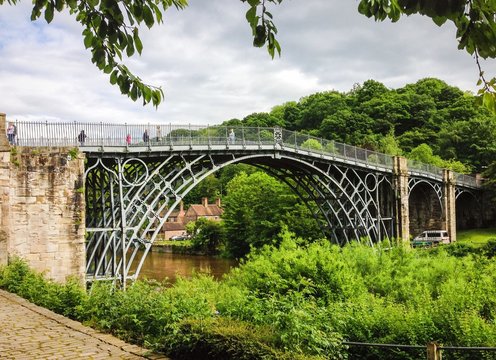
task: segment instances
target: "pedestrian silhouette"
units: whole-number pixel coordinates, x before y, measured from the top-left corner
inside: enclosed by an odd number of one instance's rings
[[[81,146],[83,146],[87,137],[87,135],[86,135],[84,130],[80,130],[82,131],[80,132],[77,138]]]
[[[7,135],[9,143],[9,144],[14,145],[16,145],[16,141],[17,129],[14,123],[10,122],[8,127],[7,130]]]

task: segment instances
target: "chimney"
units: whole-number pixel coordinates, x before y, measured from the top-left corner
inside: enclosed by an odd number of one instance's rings
[[[184,204],[182,200],[180,203],[180,206],[176,222],[184,222],[184,218],[185,214],[184,209]]]
[[[202,204],[206,209],[208,206],[208,199],[207,197],[203,197],[202,200]]]
[[[219,196],[216,200],[215,204],[220,208],[221,206],[221,200]]]

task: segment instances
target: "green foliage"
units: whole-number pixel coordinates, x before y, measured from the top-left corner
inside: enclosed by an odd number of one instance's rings
[[[305,141],[301,144],[301,148],[306,149],[312,150],[316,150],[321,151],[323,148],[322,144],[316,139],[311,139],[311,138]]]
[[[224,199],[224,212],[223,216],[226,232],[226,252],[230,255],[237,258],[242,257],[250,251],[250,247],[258,248],[269,242],[276,241],[276,236],[281,230],[285,214],[294,207],[297,201],[296,197],[288,187],[277,180],[262,172],[256,172],[250,175],[240,173],[230,181],[227,187],[227,194]]]
[[[470,167],[458,161],[454,160],[444,160],[440,157],[433,154],[433,150],[428,144],[422,144],[411,150],[412,151],[406,156],[410,159],[419,161],[426,164],[431,164],[440,168],[450,169],[458,173],[470,173],[471,171]]]
[[[300,248],[287,236],[278,250],[266,248],[259,253],[250,255],[249,261],[233,272],[228,280],[233,286],[246,288],[260,298],[271,304],[282,296],[286,305],[289,301],[303,309],[308,306],[316,306],[311,310],[307,309],[304,313],[315,314],[322,311],[322,320],[317,315],[311,320],[313,332],[320,326],[329,326],[327,333],[334,331],[349,341],[412,344],[424,344],[434,339],[446,345],[451,344],[481,346],[485,344],[496,344],[495,311],[494,267],[494,263],[478,259],[470,255],[458,258],[448,255],[443,248],[437,248],[435,252],[394,248],[387,251],[356,245],[340,248],[325,243],[311,244],[305,249]],[[385,359],[417,359],[422,354],[404,351],[396,352],[350,347],[350,358]],[[286,307],[279,315],[285,314],[289,311]]]
[[[162,89],[145,84],[140,78],[132,73],[124,64],[120,63],[124,54],[128,57],[133,56],[136,52],[141,55],[143,47],[139,32],[139,26],[143,24],[150,28],[155,25],[163,22],[163,11],[173,6],[178,9],[182,9],[187,6],[187,0],[147,0],[139,2],[130,0],[122,1],[110,0],[101,2],[89,0],[60,0],[56,1],[34,1],[31,16],[33,21],[43,16],[48,24],[53,20],[55,11],[60,12],[66,9],[83,27],[84,46],[90,49],[92,56],[91,61],[103,72],[109,75],[110,83],[118,86],[122,94],[128,95],[134,102],[141,97],[144,105],[151,102],[156,107],[162,100],[164,95]],[[12,5],[18,2],[14,0],[6,0]],[[4,3],[4,0],[0,0],[0,5]]]
[[[78,157],[79,153],[79,149],[76,147],[77,148],[73,148],[68,151],[68,155],[72,158],[70,159],[76,159]]]
[[[207,321],[185,321],[181,326],[175,340],[177,344],[170,354],[174,359],[193,360],[201,358],[206,360],[225,359],[233,359],[250,360],[265,359],[296,360],[300,359],[317,360],[323,358],[304,356],[281,350],[276,349],[277,340],[271,327],[254,326],[248,323],[226,319],[219,318]]]
[[[184,203],[187,205],[194,204],[198,204],[202,202],[202,198],[206,197],[212,200],[221,196],[220,192],[221,186],[220,181],[213,173],[204,179],[196,185],[194,189],[188,193],[184,199]]]
[[[187,223],[187,232],[193,235],[191,242],[192,250],[197,250],[207,254],[216,254],[220,252],[221,248],[225,241],[225,230],[222,222],[210,220],[205,218],[199,218],[198,221]]]
[[[29,269],[28,265],[23,261],[17,258],[14,258],[9,261],[9,266],[0,269],[0,287],[17,294],[36,304],[73,319],[77,319],[80,307],[86,299],[86,293],[80,283],[75,278],[69,278],[65,284],[59,284],[45,279],[42,274],[38,274]]]
[[[492,238],[487,241],[487,242],[482,248],[483,253],[487,258],[491,259],[495,257],[496,255],[496,238]]]
[[[401,156],[403,152],[399,145],[399,144],[396,138],[393,133],[390,133],[385,136],[379,140],[379,151],[386,154],[396,156]]]
[[[160,351],[173,358],[182,359],[289,359],[417,359],[423,357],[425,351],[393,350],[342,346],[343,341],[424,345],[433,340],[448,346],[496,346],[496,264],[490,257],[494,256],[496,239],[488,241],[484,250],[489,257],[471,254],[453,256],[447,251],[451,246],[438,247],[429,251],[379,245],[375,248],[354,244],[341,248],[325,241],[299,246],[306,242],[285,231],[279,240],[279,248],[267,245],[251,255],[221,283],[201,274],[190,280],[180,279],[173,285],[136,281],[124,292],[117,290],[107,283],[96,282],[87,296],[80,287],[52,283],[30,271],[23,261],[14,260],[6,267],[0,268],[0,287],[16,292],[40,304],[73,315],[76,319],[135,343]],[[471,359],[472,353],[450,354],[452,359]]]

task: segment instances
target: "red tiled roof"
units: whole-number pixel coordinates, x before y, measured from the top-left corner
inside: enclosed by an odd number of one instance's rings
[[[163,227],[164,230],[166,231],[170,231],[185,230],[185,227],[183,223],[179,222],[166,222]]]
[[[186,213],[186,217],[191,217],[192,215],[190,212],[194,213],[194,215],[199,216],[221,216],[223,212],[223,211],[220,207],[215,204],[209,204],[206,208],[202,205],[198,204],[192,204],[189,208]]]

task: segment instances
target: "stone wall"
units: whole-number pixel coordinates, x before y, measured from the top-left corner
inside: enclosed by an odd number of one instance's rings
[[[1,159],[0,168],[0,194],[2,202],[0,208],[0,264],[7,262],[8,257],[18,256],[26,260],[32,268],[45,273],[54,280],[62,282],[69,276],[76,276],[82,283],[84,279],[85,261],[84,226],[85,222],[84,180],[84,155],[79,153],[75,149],[63,148],[32,148],[12,147],[9,152],[0,152]]]

